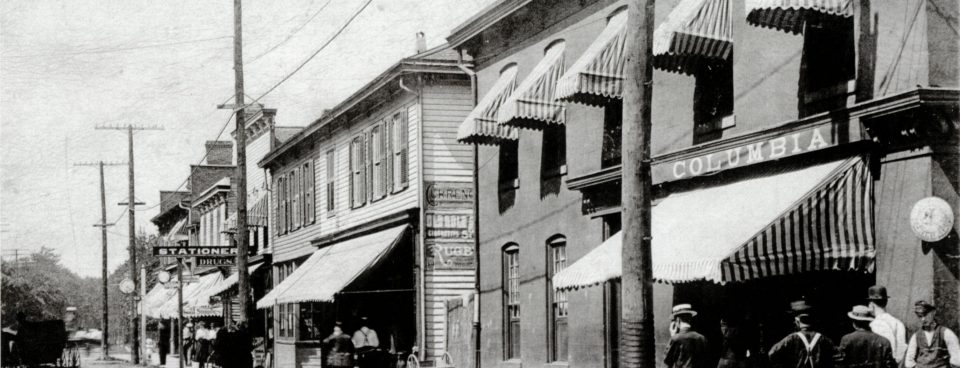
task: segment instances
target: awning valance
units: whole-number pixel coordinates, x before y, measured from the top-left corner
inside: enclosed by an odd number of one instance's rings
[[[654,66],[662,70],[689,74],[695,72],[697,67],[703,63],[727,60],[733,51],[731,12],[733,0],[682,0],[671,12],[666,19],[654,32],[653,44]]]
[[[875,247],[872,206],[872,181],[866,164],[858,157],[714,187],[669,195],[653,208],[652,227],[653,236],[652,257],[653,277],[660,282],[674,283],[705,280],[721,283],[821,270],[873,271]],[[555,276],[553,282],[557,289],[573,289],[600,284],[621,275],[622,235],[617,233]]]
[[[520,128],[535,129],[541,129],[548,124],[564,124],[565,118],[565,111],[564,104],[555,100],[555,95],[557,82],[564,72],[563,58],[565,46],[563,40],[553,44],[546,50],[543,58],[517,87],[515,91],[503,103],[496,117],[498,124]]]
[[[747,22],[753,25],[772,28],[791,33],[797,34],[802,32],[805,19],[810,15],[818,14],[842,17],[852,17],[854,13],[853,0],[746,0]]]
[[[602,106],[622,98],[623,89],[624,69],[626,62],[626,11],[622,11],[610,18],[606,27],[584,53],[557,82],[555,98],[563,102],[573,102],[597,106]]]
[[[457,140],[461,143],[468,144],[477,144],[498,145],[505,141],[516,141],[519,136],[515,128],[499,125],[497,121],[497,114],[501,105],[513,92],[516,86],[516,80],[517,70],[516,65],[511,65],[502,71],[500,76],[487,93],[458,128]]]
[[[270,292],[257,302],[257,309],[267,308],[277,304],[308,302],[329,302],[334,300],[335,295],[344,289],[365,272],[375,267],[401,239],[409,225],[402,225],[375,233],[347,240],[318,250]]]
[[[226,278],[221,282],[214,286],[211,291],[211,295],[218,295],[230,289],[235,287],[239,280],[238,272],[233,272],[230,276]],[[252,274],[261,267],[264,263],[258,263],[248,267],[248,275]]]

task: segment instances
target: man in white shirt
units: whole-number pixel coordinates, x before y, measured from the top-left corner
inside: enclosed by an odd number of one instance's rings
[[[921,330],[914,334],[909,341],[905,361],[905,368],[950,368],[950,366],[960,366],[960,342],[955,334],[948,328],[938,325],[935,319],[935,306],[925,301],[916,301],[914,311],[921,320]]]
[[[888,299],[887,290],[884,286],[876,285],[868,288],[868,298],[869,306],[874,313],[875,319],[869,324],[871,331],[885,338],[890,342],[893,355],[898,365],[903,361],[907,349],[906,334],[906,330],[904,324],[893,316],[885,311]]]

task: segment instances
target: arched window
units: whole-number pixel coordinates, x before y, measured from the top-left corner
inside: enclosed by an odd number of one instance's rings
[[[554,290],[552,281],[554,276],[566,267],[567,263],[566,248],[566,238],[562,235],[558,235],[549,239],[546,244],[547,266],[547,305],[549,312],[548,316],[549,356],[551,362],[563,362],[568,360],[568,307],[566,291]]]
[[[503,247],[503,266],[502,270],[503,278],[503,288],[504,334],[504,359],[513,359],[520,358],[520,349],[521,345],[520,334],[520,304],[519,281],[520,277],[519,252],[518,244],[512,243]]]

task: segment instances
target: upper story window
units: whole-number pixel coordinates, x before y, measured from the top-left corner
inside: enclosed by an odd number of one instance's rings
[[[315,213],[314,174],[312,161],[309,160],[295,166],[284,174],[278,175],[276,180],[277,196],[276,212],[277,234],[281,235],[308,225],[315,223]]]
[[[313,224],[315,221],[315,187],[314,183],[315,173],[313,169],[312,161],[309,160],[301,166],[302,180],[301,189],[303,193],[302,201],[303,203],[303,210],[302,221],[304,225]]]
[[[503,141],[499,147],[498,168],[498,185],[499,203],[501,212],[513,206],[516,196],[516,190],[519,189],[518,144],[516,141]]]
[[[366,155],[366,134],[361,134],[353,138],[350,144],[350,179],[351,207],[360,207],[366,203]]]
[[[604,106],[603,134],[601,152],[601,167],[604,168],[621,164],[622,148],[622,102],[618,100]]]
[[[566,174],[566,165],[567,161],[566,154],[566,145],[565,126],[560,125],[546,127],[543,131],[541,174],[542,177],[554,177]]]
[[[409,181],[409,129],[408,118],[406,109],[394,114],[390,120],[390,126],[392,127],[391,140],[393,175],[392,180],[393,192],[397,192],[407,188]]]
[[[409,185],[409,126],[405,108],[381,122],[363,131],[351,140],[349,151],[351,207],[356,208],[385,197],[389,194],[401,191]]]
[[[326,189],[325,193],[326,197],[326,209],[328,216],[332,216],[335,214],[336,206],[336,160],[335,162],[336,153],[335,148],[332,148],[326,152]]]
[[[519,290],[520,280],[520,272],[519,247],[515,244],[509,244],[503,248],[503,287],[504,335],[504,359],[515,359],[520,358],[521,345],[520,306],[520,294]]]
[[[286,178],[279,174],[276,179],[276,186],[275,184],[277,198],[276,213],[276,224],[277,234],[280,235],[287,233],[286,218],[287,218],[286,211],[287,196],[286,187]]]
[[[380,199],[386,196],[387,190],[386,184],[388,181],[387,166],[385,157],[386,155],[386,144],[387,140],[382,123],[379,123],[370,129],[369,133],[370,137],[369,151],[371,170],[371,189],[372,193],[371,202]]]
[[[854,9],[854,0],[826,1],[822,0],[801,2],[792,6],[786,6],[772,2],[752,0],[746,2],[748,24],[756,25],[795,34],[802,34],[804,38],[799,81],[799,112],[801,118],[807,116],[845,106],[847,98],[855,88],[852,82],[855,78]]]

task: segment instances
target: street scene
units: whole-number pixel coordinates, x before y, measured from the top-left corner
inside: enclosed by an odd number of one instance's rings
[[[2,367],[345,368],[960,368],[960,20],[957,0],[373,0],[185,1],[10,1],[0,3],[0,269],[2,273]]]

